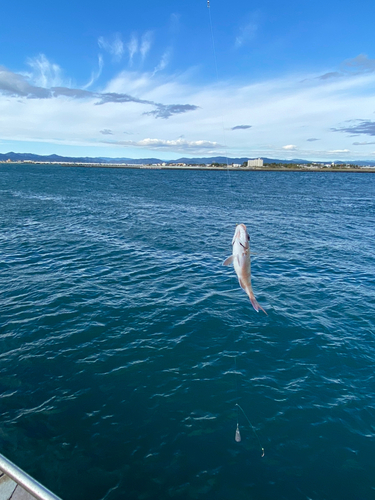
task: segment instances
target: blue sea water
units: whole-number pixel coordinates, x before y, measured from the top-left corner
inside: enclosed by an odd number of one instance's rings
[[[253,500],[366,500],[375,499],[375,259],[374,254],[375,174],[360,173],[180,171],[1,165],[0,174],[0,451],[65,500],[174,499]],[[230,252],[235,223],[246,223],[251,234],[253,287],[257,300],[269,314],[256,313],[238,283],[233,269],[221,265]],[[240,443],[234,441],[237,420],[243,437]]]

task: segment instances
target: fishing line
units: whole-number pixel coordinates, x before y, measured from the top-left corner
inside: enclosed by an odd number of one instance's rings
[[[236,402],[237,412],[237,422],[235,434],[235,442],[241,442],[241,436],[240,432],[239,423],[240,410],[244,415],[258,442],[261,452],[261,457],[264,457],[265,451],[261,444],[258,436],[255,429],[244,411],[240,405]],[[211,13],[210,0],[207,0],[207,5],[209,16],[210,29],[213,54],[216,77],[217,84],[219,89],[219,76],[216,51],[215,42],[212,19]],[[226,134],[225,130],[223,114],[221,112],[222,132],[224,143],[226,163],[226,166],[229,188],[232,198],[235,199],[232,187],[231,178],[229,170],[229,163],[227,147],[226,140]],[[234,357],[235,363],[236,387],[236,400],[239,401],[238,384],[237,361],[237,353]]]
[[[242,438],[241,437],[239,426],[239,406],[236,402],[237,412],[237,424],[235,434],[235,441],[237,442],[241,442]],[[238,386],[238,382],[237,363],[237,355],[235,355],[235,366],[236,386],[236,400],[239,401]]]
[[[239,420],[240,414],[240,410],[246,419],[258,442],[261,452],[261,457],[264,457],[265,453],[264,447],[262,446],[258,435],[255,429],[247,415],[241,406],[237,402],[235,405],[237,409],[237,421],[235,433],[235,441],[239,443],[242,440],[240,430]],[[234,357],[235,366],[236,388],[236,400],[239,401],[238,379],[237,362],[237,354]]]
[[[236,402],[236,407],[240,410],[241,410],[247,421],[249,425],[257,439],[261,452],[261,457],[264,457],[265,453],[265,451],[261,444],[259,437],[254,427],[244,411],[241,406],[237,403]],[[235,439],[238,443],[241,439],[239,428],[239,423],[237,418],[237,426],[235,435]]]

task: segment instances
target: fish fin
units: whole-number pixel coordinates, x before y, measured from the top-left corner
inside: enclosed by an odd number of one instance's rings
[[[258,313],[260,309],[261,310],[267,315],[268,315],[264,309],[263,308],[257,301],[254,294],[251,292],[250,291],[249,296],[250,300],[253,307]]]
[[[224,266],[228,266],[232,264],[233,264],[233,255],[232,255],[228,257],[223,263]]]

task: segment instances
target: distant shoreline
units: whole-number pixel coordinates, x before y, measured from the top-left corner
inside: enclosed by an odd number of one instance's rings
[[[226,171],[259,172],[263,171],[270,172],[337,172],[360,173],[375,173],[375,167],[356,167],[350,168],[320,167],[320,168],[297,166],[295,168],[289,167],[254,167],[250,168],[246,167],[207,166],[193,165],[186,165],[182,166],[178,165],[143,165],[139,164],[85,163],[41,162],[0,162],[0,164],[16,166],[30,166],[35,165],[52,166],[88,168],[105,168],[128,169],[164,170],[189,170],[212,171]]]

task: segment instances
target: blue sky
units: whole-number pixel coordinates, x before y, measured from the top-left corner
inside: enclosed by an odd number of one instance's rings
[[[323,160],[375,160],[375,46],[373,32],[375,1],[287,1],[264,0],[260,2],[211,0],[208,10],[207,0],[183,1],[96,1],[34,2],[21,0],[17,2],[3,2],[1,9],[2,27],[0,31],[0,152],[26,152],[75,156],[96,156],[138,158],[155,157],[166,159],[222,155],[247,157],[296,158]]]

